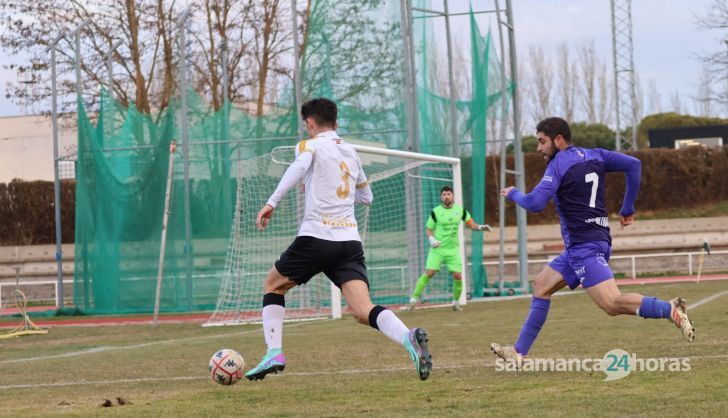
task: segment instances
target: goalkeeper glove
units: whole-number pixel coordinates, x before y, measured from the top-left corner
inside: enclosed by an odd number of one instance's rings
[[[482,231],[486,231],[492,232],[492,228],[487,224],[482,224],[484,225],[480,225],[479,228]]]
[[[437,248],[439,247],[441,243],[433,236],[429,236],[429,241],[432,248]]]

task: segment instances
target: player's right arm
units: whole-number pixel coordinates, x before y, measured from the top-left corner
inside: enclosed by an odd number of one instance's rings
[[[436,225],[436,221],[433,217],[434,210],[428,218],[426,225],[426,234],[432,248],[437,248],[441,245],[440,241],[435,238],[433,231]]]
[[[539,212],[543,210],[549,201],[556,193],[559,187],[560,179],[557,175],[555,167],[556,163],[554,160],[547,168],[545,173],[542,179],[539,183],[530,193],[526,194],[522,193],[516,188],[512,186],[502,190],[501,194],[525,209],[534,212]]]
[[[296,147],[296,158],[286,171],[280,181],[277,187],[264,206],[258,213],[256,220],[256,225],[260,231],[264,230],[273,215],[275,209],[287,192],[299,182],[303,178],[313,162],[313,149],[307,146],[305,141],[301,141]]]
[[[269,198],[266,204],[274,208],[278,205],[288,191],[302,180],[311,165],[313,161],[313,149],[305,143],[308,141],[301,141],[297,146],[297,156],[293,163],[288,168],[281,179],[277,187],[273,193]]]

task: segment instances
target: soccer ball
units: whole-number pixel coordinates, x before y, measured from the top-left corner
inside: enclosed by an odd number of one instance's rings
[[[222,385],[232,385],[238,382],[243,376],[245,364],[242,355],[233,349],[221,349],[214,353],[209,362],[208,370],[213,381]]]

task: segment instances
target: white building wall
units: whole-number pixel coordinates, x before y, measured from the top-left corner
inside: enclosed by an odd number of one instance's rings
[[[7,183],[16,178],[29,181],[36,180],[53,180],[53,141],[51,120],[50,116],[34,116],[14,116],[0,117],[0,183]],[[62,156],[75,151],[77,136],[75,127],[68,127],[69,121],[59,121],[59,151]]]

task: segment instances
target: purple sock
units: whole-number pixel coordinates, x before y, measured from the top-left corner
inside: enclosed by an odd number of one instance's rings
[[[644,296],[639,309],[639,316],[646,318],[669,318],[671,311],[672,307],[669,302],[660,300],[654,297],[650,297]]]
[[[529,313],[526,320],[523,325],[518,339],[516,342],[514,347],[517,352],[523,355],[527,354],[533,344],[546,320],[551,303],[550,299],[545,299],[533,297]]]

